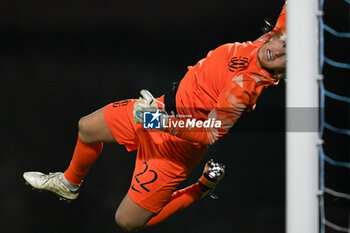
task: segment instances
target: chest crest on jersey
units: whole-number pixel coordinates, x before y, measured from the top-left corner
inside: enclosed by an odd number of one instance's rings
[[[249,64],[248,59],[247,57],[240,57],[242,56],[236,57],[232,57],[228,63],[229,69],[232,72],[240,71],[245,69],[247,68]]]

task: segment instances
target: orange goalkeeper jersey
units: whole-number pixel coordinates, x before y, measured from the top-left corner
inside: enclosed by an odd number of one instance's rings
[[[254,42],[236,43],[225,44],[209,52],[205,58],[201,60],[194,66],[188,67],[188,71],[180,83],[176,95],[176,108],[179,115],[188,116],[197,120],[204,121],[210,118],[222,121],[221,127],[217,128],[213,127],[201,128],[194,127],[190,128],[180,128],[179,125],[166,128],[166,131],[171,134],[187,140],[204,144],[209,145],[213,143],[228,132],[243,112],[253,110],[256,104],[258,98],[264,88],[270,85],[277,85],[279,80],[257,65],[257,53],[259,48],[275,34],[285,32],[286,18],[286,6],[284,5],[275,27],[271,32],[265,34]],[[178,121],[182,118],[170,118],[170,121]]]

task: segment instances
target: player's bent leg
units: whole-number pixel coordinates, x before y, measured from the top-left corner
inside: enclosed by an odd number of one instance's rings
[[[179,190],[175,191],[169,199],[168,202],[158,214],[154,216],[147,222],[146,226],[152,226],[161,222],[168,218],[174,214],[190,206],[191,204],[213,192],[216,186],[223,177],[225,173],[225,166],[216,162],[215,164],[213,160],[210,160],[205,166],[202,176],[199,178],[198,182],[186,188]]]
[[[78,126],[79,126],[79,132],[77,144],[74,152],[73,157],[67,170],[65,171],[64,176],[69,183],[75,185],[80,185],[83,179],[86,175],[92,165],[96,161],[100,154],[103,146],[102,142],[116,142],[112,134],[107,125],[104,114],[104,108],[101,108],[93,113],[80,119]]]
[[[125,231],[132,232],[143,228],[145,225],[154,214],[154,213],[151,212],[143,208],[138,205],[132,200],[128,194],[126,194],[126,195],[120,204],[115,214],[115,220],[118,225]]]
[[[102,108],[80,119],[78,124],[79,130],[79,136],[84,143],[88,144],[92,144],[102,142],[116,142],[111,132],[106,123],[104,113],[104,108]]]
[[[115,140],[106,124],[104,116],[104,108],[103,108],[83,118],[79,122],[79,134],[72,160],[67,170],[63,173],[61,172],[51,173],[47,175],[40,172],[24,172],[23,177],[27,183],[36,189],[50,191],[54,193],[64,200],[73,200],[77,198],[79,194],[79,189],[83,179],[86,175],[92,165],[98,158],[102,150],[103,145],[102,142],[115,142]]]

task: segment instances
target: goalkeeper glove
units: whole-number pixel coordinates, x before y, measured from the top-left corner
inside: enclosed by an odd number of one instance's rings
[[[140,92],[142,97],[139,97],[139,98],[136,102],[133,107],[133,118],[135,123],[143,123],[143,112],[146,111],[156,111],[158,108],[156,101],[152,94],[149,91],[145,90],[141,90],[141,92]]]

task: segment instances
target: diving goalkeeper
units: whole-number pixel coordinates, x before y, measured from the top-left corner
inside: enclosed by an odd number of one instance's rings
[[[231,43],[225,44],[209,52],[206,57],[193,66],[188,67],[188,71],[179,83],[175,83],[158,98],[154,98],[150,92],[143,90],[139,99],[130,99],[112,103],[80,119],[78,126],[79,130],[77,142],[70,165],[64,173],[60,172],[45,174],[38,172],[24,172],[23,177],[35,189],[50,191],[67,200],[75,200],[78,196],[82,182],[92,165],[100,155],[104,143],[116,142],[125,146],[128,151],[137,150],[135,166],[129,190],[120,204],[115,215],[116,223],[126,231],[133,231],[156,224],[162,221],[212,192],[225,173],[225,166],[211,160],[206,164],[202,175],[196,183],[182,190],[176,190],[180,183],[186,179],[191,171],[202,159],[210,146],[227,133],[243,113],[254,109],[262,90],[271,85],[277,85],[286,68],[286,40],[285,35],[286,7],[285,4],[274,28],[253,42]],[[153,114],[153,118],[161,118],[159,129],[153,130],[145,129],[143,124],[146,120],[146,110]],[[189,119],[193,124],[188,128],[182,122]],[[214,124],[204,124],[210,120],[214,121]]]

